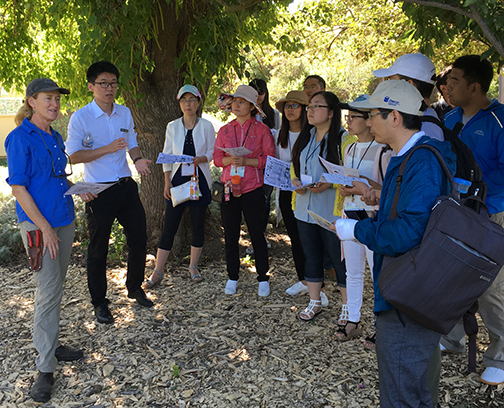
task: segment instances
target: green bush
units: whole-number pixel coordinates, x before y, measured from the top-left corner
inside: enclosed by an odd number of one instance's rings
[[[0,265],[5,265],[15,259],[25,254],[24,248],[19,230],[17,227],[17,218],[15,206],[15,200],[12,196],[8,196],[0,194],[0,223],[1,227],[0,234]]]

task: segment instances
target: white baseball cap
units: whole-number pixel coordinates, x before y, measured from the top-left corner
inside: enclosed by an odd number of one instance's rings
[[[420,110],[422,106],[423,98],[419,91],[412,85],[406,81],[402,80],[388,80],[380,83],[371,96],[366,100],[350,102],[351,107],[358,110],[368,110],[380,108],[394,110],[404,113],[417,116],[423,116],[423,111]]]
[[[436,80],[436,70],[432,61],[424,55],[420,53],[415,53],[413,54],[406,54],[401,56],[394,62],[390,68],[374,70],[373,73],[375,76],[380,78],[385,77],[389,77],[397,74],[431,84],[434,84]]]

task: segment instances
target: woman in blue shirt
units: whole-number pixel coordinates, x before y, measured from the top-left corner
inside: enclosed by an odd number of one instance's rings
[[[318,226],[310,215],[309,210],[332,222],[337,218],[334,213],[336,190],[330,183],[322,183],[318,182],[324,170],[319,160],[319,156],[335,164],[342,164],[341,151],[341,111],[338,105],[340,100],[333,93],[324,91],[314,94],[307,108],[307,119],[310,126],[305,126],[294,145],[292,156],[295,177],[292,181],[294,186],[300,187],[304,184],[315,183],[312,187],[297,190],[294,214],[298,222],[298,228],[305,255],[305,277],[310,297],[310,302],[307,308],[300,313],[299,317],[304,320],[310,320],[327,305],[327,299],[321,290],[324,279],[323,261],[325,248],[335,268],[338,283],[342,296],[342,304],[346,304],[346,280],[344,263],[341,259],[340,243],[337,237],[330,231]]]
[[[17,127],[8,136],[5,143],[7,155],[9,176],[7,180],[16,199],[16,207],[19,226],[25,247],[28,249],[27,231],[37,230],[41,232],[42,265],[40,270],[33,274],[37,287],[35,295],[33,341],[38,353],[36,364],[40,374],[30,391],[31,397],[38,402],[45,402],[50,399],[53,374],[58,360],[73,361],[83,357],[82,351],[68,349],[59,343],[59,325],[63,282],[67,271],[75,231],[74,208],[72,197],[63,195],[70,188],[66,172],[67,159],[61,135],[51,128],[51,124],[57,117],[60,110],[60,95],[70,93],[67,89],[61,88],[52,80],[45,78],[39,78],[32,81],[27,88],[24,104],[16,116]],[[93,199],[89,194],[81,197],[87,200]]]

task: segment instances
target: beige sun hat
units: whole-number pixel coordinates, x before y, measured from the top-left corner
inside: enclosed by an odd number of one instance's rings
[[[253,87],[246,85],[239,85],[236,90],[234,94],[223,93],[219,94],[217,103],[221,110],[231,111],[231,104],[233,98],[242,98],[253,104],[258,111],[261,116],[265,116],[263,112],[257,103],[258,93]]]
[[[355,101],[349,104],[353,108],[359,110],[367,110],[383,108],[384,109],[396,110],[400,112],[417,116],[423,116],[423,111],[421,111],[422,103],[424,100],[418,89],[406,81],[402,80],[388,80],[380,83],[372,94],[367,100],[360,101]]]
[[[299,103],[299,104],[307,106],[309,103],[307,95],[302,91],[292,91],[288,92],[285,98],[283,98],[276,102],[275,106],[278,111],[282,112],[284,104],[288,101]]]

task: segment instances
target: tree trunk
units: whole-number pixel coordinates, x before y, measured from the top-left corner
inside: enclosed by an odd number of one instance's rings
[[[162,2],[162,8],[164,27],[157,34],[157,43],[151,39],[149,44],[150,50],[149,56],[155,63],[155,70],[151,73],[142,73],[142,79],[138,78],[138,93],[144,94],[143,107],[138,107],[138,101],[134,100],[131,95],[124,95],[126,102],[132,113],[138,135],[138,143],[143,157],[153,161],[151,167],[152,174],[141,177],[141,200],[145,208],[147,224],[147,233],[149,238],[148,247],[156,247],[163,228],[165,201],[163,196],[164,182],[163,170],[161,165],[155,164],[158,154],[163,151],[166,127],[169,122],[181,116],[181,112],[176,97],[178,89],[183,85],[182,69],[175,69],[175,61],[187,42],[191,23],[188,19],[196,14],[188,10],[181,10],[177,18],[175,7],[175,2]],[[180,242],[180,238],[190,236],[190,232],[187,228],[187,222],[181,222],[173,250],[175,256],[187,242]],[[183,2],[193,7],[193,2]],[[158,27],[163,26],[158,20]],[[161,45],[161,50],[156,43]]]

